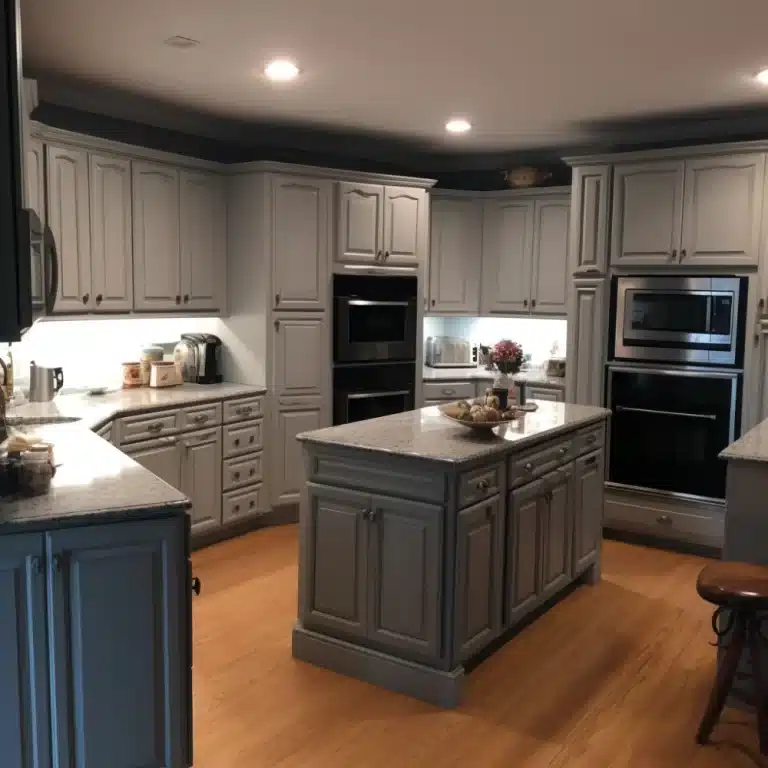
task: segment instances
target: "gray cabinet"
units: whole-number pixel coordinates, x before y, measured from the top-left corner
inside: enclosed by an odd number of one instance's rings
[[[372,184],[345,182],[340,182],[338,186],[339,212],[336,260],[341,262],[372,263],[379,260],[383,251],[382,245],[384,226],[384,187]]]
[[[459,511],[457,521],[455,638],[454,643],[454,656],[461,660],[471,657],[499,635],[501,631],[503,596],[504,558],[504,545],[503,536],[504,524],[500,495]]]
[[[564,389],[532,385],[526,385],[526,395],[528,400],[539,400],[553,402],[564,402],[565,398]]]
[[[541,565],[542,570],[541,597],[543,601],[554,595],[570,582],[573,540],[573,480],[574,464],[571,463],[541,479],[546,490],[544,496],[540,501],[540,512],[543,516],[543,523]]]
[[[536,200],[534,211],[534,233],[532,263],[531,311],[535,314],[565,314],[567,310],[568,289],[570,280],[567,262],[570,210],[571,203],[569,197]]]
[[[131,164],[129,160],[124,158],[91,154],[88,159],[91,239],[91,277],[89,310],[99,312],[129,312],[133,307]]]
[[[373,496],[369,515],[368,596],[368,637],[372,640],[424,657],[435,658],[440,656],[440,628],[441,614],[440,597],[442,578],[442,532],[443,510],[438,506],[382,496]]]
[[[44,540],[41,534],[0,535],[0,681],[0,742],[3,754],[2,764],[11,768],[44,768],[51,766],[48,675],[47,668]]]
[[[113,766],[117,755],[122,766],[186,766],[187,704],[192,692],[187,690],[187,641],[182,628],[185,602],[187,565],[183,548],[183,518],[93,526],[55,531],[47,534],[48,635],[50,647],[53,750],[55,766]]]
[[[568,327],[568,355],[569,363],[566,369],[566,401],[583,405],[601,406],[603,399],[603,382],[606,339],[605,331],[607,323],[607,278],[589,279],[574,279],[569,304]]]
[[[429,277],[429,312],[437,313],[478,315],[480,310],[480,281],[482,246],[482,205],[478,200],[457,198],[433,198],[431,204],[431,219]]]
[[[427,193],[422,189],[407,187],[388,187],[384,187],[384,228],[382,244],[385,264],[395,266],[417,265],[420,260],[422,245],[421,241],[425,234],[422,230],[427,219],[425,209],[427,202]]]
[[[602,533],[604,486],[604,452],[600,450],[577,459],[575,471],[574,512],[573,575],[577,575],[599,559]]]
[[[574,167],[572,179],[572,193],[570,223],[569,254],[570,272],[579,275],[585,273],[606,273],[608,268],[608,244],[610,209],[610,189],[611,169],[609,165]]]
[[[271,178],[271,258],[273,309],[325,310],[329,292],[328,273],[330,214],[332,206],[332,181],[277,175]],[[350,248],[359,245],[355,228],[362,227],[365,232],[367,222],[353,221]],[[358,208],[350,203],[351,216],[358,215]],[[366,236],[360,235],[364,241]]]
[[[182,489],[182,470],[183,452],[177,437],[163,437],[124,446],[122,450],[125,454],[173,487],[178,489]]]
[[[326,320],[324,315],[300,315],[282,314],[274,318],[273,325],[273,336],[272,385],[275,393],[283,395],[296,395],[319,394],[327,389],[328,367],[330,352],[326,329]]]
[[[298,502],[304,481],[304,468],[300,444],[295,437],[303,432],[319,429],[323,425],[321,408],[311,405],[298,405],[285,408],[278,406],[273,433],[274,446],[271,452],[273,465],[273,469],[270,475],[273,506]]]
[[[189,497],[192,503],[192,532],[196,533],[220,526],[222,521],[222,432],[219,427],[191,433],[180,439],[183,457],[181,490]]]

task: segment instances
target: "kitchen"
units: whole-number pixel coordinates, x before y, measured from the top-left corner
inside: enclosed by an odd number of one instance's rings
[[[696,574],[712,556],[761,562],[750,545],[762,530],[756,512],[726,479],[726,464],[755,462],[755,440],[740,449],[738,439],[768,416],[764,388],[766,357],[765,142],[682,144],[668,149],[560,151],[568,175],[546,180],[517,163],[494,166],[495,185],[446,185],[433,174],[360,165],[244,158],[226,162],[115,132],[109,136],[65,122],[44,98],[52,81],[27,77],[18,91],[22,129],[0,145],[21,147],[12,219],[22,247],[7,243],[3,250],[34,256],[2,264],[3,348],[7,426],[28,459],[51,443],[56,471],[48,494],[0,501],[0,557],[6,626],[22,627],[0,654],[5,674],[21,683],[2,700],[12,765],[26,765],[26,752],[109,766],[117,743],[127,765],[193,763],[203,765],[377,763],[361,741],[340,747],[357,728],[353,703],[360,704],[367,734],[389,716],[418,743],[420,720],[433,739],[397,752],[403,765],[438,760],[441,723],[461,723],[418,698],[470,717],[450,746],[468,758],[491,735],[483,721],[502,714],[510,732],[495,734],[485,764],[499,764],[526,746],[512,731],[518,722],[563,741],[578,721],[576,741],[596,764],[609,764],[569,691],[601,675],[614,690],[643,673],[629,662],[649,641],[660,668],[679,668],[677,641],[694,648],[696,682],[673,701],[682,714],[657,761],[737,759],[718,745],[694,751],[693,738],[712,681],[710,608],[696,596]],[[373,582],[348,580],[322,590],[327,607],[363,609],[356,647],[401,661],[421,679],[464,681],[430,698],[422,681],[399,686],[410,698],[387,693],[387,675],[351,669],[353,654],[330,661],[304,649],[304,658],[335,673],[292,661],[291,651],[322,624],[332,640],[348,637],[350,620],[307,608],[304,553],[297,556],[298,529],[308,524],[307,481],[332,488],[334,510],[346,492],[400,498],[399,519],[416,503],[444,507],[446,520],[473,521],[469,528],[424,529],[433,568],[421,568],[415,538],[403,538],[402,571],[379,595],[398,623],[412,621],[418,607],[401,600],[409,573],[440,620],[420,639],[398,639],[367,611]],[[465,427],[451,425],[439,409],[458,400],[482,399],[500,387],[525,414],[454,465],[426,434],[466,448]],[[538,553],[529,563],[532,597],[513,601],[521,575],[510,581],[512,549],[498,549],[520,519],[507,494],[562,513],[564,550],[536,539],[513,554]],[[350,434],[356,450],[381,451],[405,471],[381,484],[366,461],[349,458]],[[264,699],[292,708],[305,697],[319,712],[339,702],[340,720],[268,712]],[[352,461],[355,472],[304,471],[312,451]],[[340,570],[357,567],[362,550],[333,547],[315,552]],[[395,448],[360,431],[377,416],[398,433]],[[563,685],[541,686],[525,674],[548,666],[565,670]],[[120,700],[99,681],[131,656],[119,680],[131,694]],[[156,632],[146,608],[160,596],[171,636]],[[630,734],[632,706],[614,705],[615,738]],[[589,642],[555,648],[550,638],[574,636],[587,624],[595,625]],[[463,486],[468,471],[479,488],[448,499],[433,489]],[[504,371],[503,341],[518,344],[522,360]],[[455,582],[475,598],[468,606],[435,584]],[[524,682],[505,705],[496,675]],[[473,544],[471,566],[455,553],[458,536]],[[338,547],[349,532],[340,514],[329,543]],[[736,742],[757,740],[749,713]],[[35,607],[27,620],[18,620],[19,598]],[[242,604],[258,606],[260,621],[245,620]],[[659,679],[643,689],[650,699],[665,692]],[[99,654],[84,655],[74,626]],[[587,690],[590,708],[614,706]],[[329,746],[308,737],[327,725]],[[556,471],[558,486],[533,486]],[[543,450],[566,457],[537,464]],[[546,577],[556,552],[566,559]],[[581,506],[568,500],[580,482]],[[677,623],[679,639],[663,634]]]

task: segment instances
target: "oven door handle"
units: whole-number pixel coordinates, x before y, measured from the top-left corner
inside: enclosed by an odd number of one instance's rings
[[[368,393],[370,392],[362,393],[355,393],[347,395],[347,400],[358,400],[389,396],[402,396],[411,394],[409,390],[399,390],[397,391],[383,391]]]
[[[405,301],[382,301],[376,300],[354,299],[349,299],[346,303],[351,306],[364,306],[368,307],[385,306],[409,307],[409,302]]]
[[[616,405],[615,411],[630,412],[656,415],[681,417],[706,420],[717,421],[717,416],[714,414],[699,414],[695,413],[671,411],[631,407]]]

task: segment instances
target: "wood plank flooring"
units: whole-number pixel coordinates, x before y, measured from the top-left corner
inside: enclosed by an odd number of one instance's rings
[[[528,768],[737,768],[762,765],[752,716],[728,709],[710,747],[697,747],[693,738],[712,680],[714,660],[709,607],[697,598],[694,586],[698,571],[706,561],[699,558],[609,541],[604,543],[602,583],[594,587],[580,587],[477,668],[469,677],[465,702],[458,710],[446,711],[292,660],[289,643],[297,609],[297,533],[295,525],[258,531],[193,554],[194,572],[202,578],[203,592],[194,602],[195,768],[334,767],[363,768],[421,766],[454,766]]]

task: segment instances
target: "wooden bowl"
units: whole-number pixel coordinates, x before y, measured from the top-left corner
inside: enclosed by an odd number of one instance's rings
[[[517,408],[508,409],[507,413],[512,413],[512,417],[498,421],[490,421],[482,422],[466,421],[458,418],[458,414],[460,410],[457,403],[450,403],[438,406],[441,413],[447,418],[457,424],[472,430],[480,432],[488,432],[500,426],[511,423],[517,415]]]

